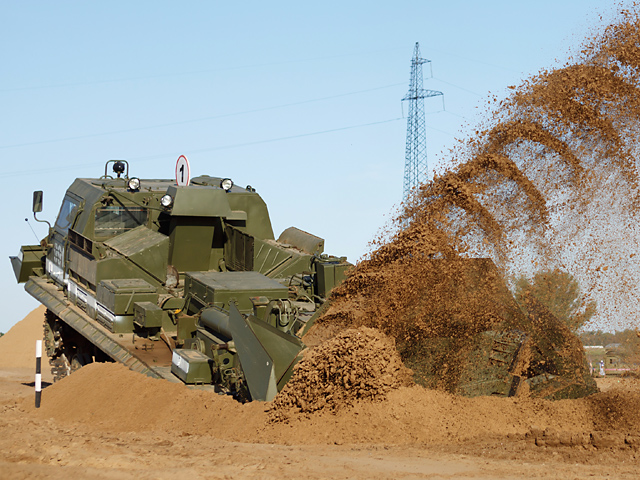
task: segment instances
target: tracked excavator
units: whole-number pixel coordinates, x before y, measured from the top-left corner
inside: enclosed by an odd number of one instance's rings
[[[45,345],[56,380],[93,361],[116,361],[148,376],[200,386],[236,396],[240,400],[271,400],[288,380],[304,346],[301,337],[319,315],[331,289],[342,280],[349,265],[345,258],[324,254],[324,239],[291,226],[275,239],[266,204],[253,187],[237,187],[231,179],[202,175],[185,181],[183,164],[180,178],[160,180],[130,177],[128,161],[107,161],[102,177],[76,179],[66,192],[57,219],[39,245],[22,246],[19,255],[10,258],[18,282],[24,282],[26,291],[47,307],[44,328]],[[33,213],[42,212],[42,191],[34,192]]]

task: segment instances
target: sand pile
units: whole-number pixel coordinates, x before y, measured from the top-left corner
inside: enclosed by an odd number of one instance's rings
[[[20,408],[37,421],[52,419],[60,423],[77,424],[96,432],[167,432],[181,437],[194,434],[209,436],[227,441],[302,444],[367,443],[396,444],[456,443],[510,435],[520,438],[538,435],[541,443],[563,437],[590,438],[594,432],[599,440],[626,448],[625,439],[640,432],[640,392],[630,384],[626,391],[616,388],[579,400],[548,401],[523,398],[503,398],[487,397],[465,398],[416,386],[398,386],[404,373],[392,340],[375,330],[361,328],[346,331],[316,348],[310,360],[303,361],[292,383],[292,392],[285,391],[271,403],[253,402],[243,405],[229,396],[189,388],[182,384],[149,378],[116,363],[93,363],[43,390],[42,407],[36,410],[31,396],[22,401]],[[331,384],[337,397],[311,415],[301,413],[297,398],[308,399],[310,406],[328,391]],[[16,336],[12,343],[18,348],[31,343],[29,336]],[[273,411],[287,411],[289,422],[274,422]],[[34,322],[34,314],[30,314],[20,325]]]
[[[376,330],[364,327],[357,329],[347,329],[333,338],[306,352],[304,359],[296,365],[291,379],[273,401],[272,420],[283,420],[295,413],[308,413],[322,410],[335,411],[346,406],[350,406],[359,400],[379,401],[385,399],[387,393],[391,390],[411,383],[410,378],[411,372],[405,368],[396,350],[394,341]]]
[[[35,356],[36,340],[42,340],[43,336],[43,328],[45,307],[41,306],[31,312],[22,320],[17,323],[4,335],[0,339],[0,367],[11,368],[35,368]],[[46,368],[46,360],[43,368]],[[47,355],[44,351],[42,355]]]
[[[527,435],[544,435],[544,431],[568,434],[582,434],[589,438],[594,433],[604,433],[615,437],[616,446],[624,446],[625,437],[640,433],[640,391],[622,393],[617,390],[592,396],[586,399],[554,401],[488,397],[466,398],[417,386],[396,388],[387,392],[386,399],[378,402],[360,401],[332,412],[322,409],[311,415],[293,415],[288,422],[273,422],[270,413],[271,406],[257,401],[242,405],[230,397],[190,389],[183,385],[149,378],[129,370],[118,364],[90,364],[43,391],[42,408],[35,410],[31,397],[23,401],[21,408],[40,421],[52,418],[57,422],[83,425],[89,428],[110,433],[155,431],[172,432],[176,437],[194,434],[211,436],[229,441],[295,444],[371,443],[394,444],[446,444],[512,435],[522,439]]]
[[[181,432],[206,434],[214,429],[233,430],[243,438],[253,435],[260,424],[263,407],[258,401],[244,405],[236,401],[214,393],[190,389],[183,384],[150,378],[131,371],[120,363],[91,363],[44,390],[42,395],[42,407],[34,413],[44,418],[52,417],[62,421],[88,423],[105,430],[120,431],[175,430]],[[32,410],[30,399],[25,401],[25,406]]]

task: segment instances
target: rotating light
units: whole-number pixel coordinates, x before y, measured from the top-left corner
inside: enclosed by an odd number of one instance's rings
[[[121,174],[124,173],[125,169],[125,164],[121,161],[116,161],[113,165],[113,169],[114,173],[116,173],[118,178],[120,178]]]

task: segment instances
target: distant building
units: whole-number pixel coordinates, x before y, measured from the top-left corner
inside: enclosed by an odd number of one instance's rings
[[[605,346],[604,360],[605,366],[605,373],[608,375],[620,375],[630,370],[629,366],[623,361],[624,353],[621,343],[613,343]]]

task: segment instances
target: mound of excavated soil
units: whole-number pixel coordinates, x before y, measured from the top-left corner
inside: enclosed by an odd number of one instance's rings
[[[17,323],[4,335],[0,339],[0,368],[34,368],[35,364],[35,356],[36,340],[41,340],[43,337],[43,327],[45,307],[41,306],[31,312],[22,320]],[[46,355],[44,351],[42,355]]]
[[[311,414],[293,415],[288,422],[273,422],[269,410],[274,409],[271,403],[253,402],[243,405],[229,397],[188,388],[184,385],[150,378],[131,371],[119,364],[91,364],[44,390],[41,409],[35,410],[32,398],[25,399],[20,406],[35,420],[51,418],[58,422],[83,424],[86,428],[113,433],[155,431],[171,432],[178,436],[193,434],[206,435],[230,441],[294,444],[372,443],[391,444],[449,444],[498,436],[534,434],[541,437],[539,441],[553,441],[554,435],[583,435],[588,439],[592,433],[605,433],[609,439],[623,446],[626,437],[640,433],[640,390],[626,391],[614,390],[577,400],[554,401],[488,397],[465,398],[417,386],[394,389],[386,393],[387,399],[379,402],[361,401],[332,412],[322,409]]]
[[[549,401],[528,399],[483,397],[464,398],[416,386],[400,387],[406,374],[392,340],[373,328],[348,329],[313,349],[301,363],[287,388],[271,403],[254,402],[243,405],[229,397],[187,387],[183,384],[153,379],[131,371],[121,364],[91,364],[43,390],[41,409],[35,410],[31,395],[23,400],[19,407],[33,419],[52,419],[57,422],[81,424],[83,428],[103,432],[165,432],[181,436],[192,434],[207,435],[228,441],[297,444],[367,443],[372,444],[448,444],[497,436],[533,434],[539,443],[552,444],[557,438],[589,439],[592,433],[597,433],[594,441],[623,445],[626,438],[640,431],[640,390],[637,383],[625,382],[626,391],[614,386],[609,391],[578,400]],[[0,340],[1,368],[21,357],[24,365],[33,366],[32,346],[41,333],[42,309],[36,309]],[[285,415],[289,418],[287,422],[272,421]],[[15,348],[17,352],[9,353],[8,347]],[[24,358],[17,355],[26,350]]]
[[[91,364],[43,390],[42,407],[36,411],[31,396],[22,401],[21,408],[33,417],[81,424],[88,428],[111,432],[164,431],[179,435],[192,434],[209,435],[230,441],[309,444],[324,443],[374,443],[397,444],[453,443],[493,436],[533,433],[541,443],[553,443],[559,434],[588,438],[594,432],[608,434],[604,441],[614,441],[623,446],[626,437],[640,433],[640,384],[624,380],[624,390],[615,385],[607,391],[578,400],[549,401],[524,398],[502,398],[488,397],[464,398],[416,386],[402,387],[407,374],[391,339],[373,328],[349,329],[314,348],[300,364],[289,384],[272,403],[253,402],[243,405],[227,396],[189,388],[182,384],[150,378],[131,371],[121,364]],[[0,340],[0,369],[22,357],[22,365],[33,366],[32,345],[40,335],[42,311],[37,308]],[[287,417],[288,422],[273,422]]]
[[[213,392],[191,389],[183,384],[155,379],[133,372],[120,363],[94,363],[88,365],[44,390],[42,394],[42,407],[35,413],[45,418],[53,417],[61,421],[87,423],[102,429],[114,431],[135,431],[164,430],[206,434],[219,427],[227,431],[234,430],[241,439],[253,435],[261,422],[263,407],[258,401],[243,405],[233,399],[218,395]],[[24,402],[31,408],[30,398]],[[236,418],[243,418],[239,423]]]
[[[305,413],[325,409],[333,411],[345,406],[349,406],[358,400],[382,400],[390,390],[412,383],[410,379],[411,371],[405,368],[395,346],[395,341],[377,330],[363,327],[358,329],[348,329],[331,339],[308,351],[303,360],[295,366],[293,376],[274,401],[272,413],[274,420],[283,420],[293,413],[301,412]]]

